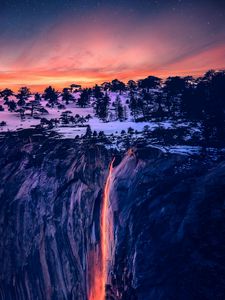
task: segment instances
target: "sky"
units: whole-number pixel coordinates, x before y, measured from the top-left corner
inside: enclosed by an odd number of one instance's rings
[[[96,1],[86,0],[0,0],[0,89],[7,87],[17,90],[21,86],[28,86],[34,90],[41,90],[49,84],[59,89],[74,83],[90,86],[117,78],[126,82],[130,79],[138,80],[152,74],[163,78],[176,75],[190,75],[199,76],[209,69],[225,69],[225,1],[199,0],[192,1],[188,0],[100,0]]]

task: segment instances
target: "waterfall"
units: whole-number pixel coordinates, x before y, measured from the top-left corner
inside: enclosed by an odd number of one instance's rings
[[[106,295],[105,288],[108,281],[108,265],[111,259],[112,252],[111,247],[113,240],[113,223],[112,216],[110,216],[109,200],[109,196],[112,176],[114,159],[113,159],[110,165],[108,174],[104,189],[103,198],[100,216],[100,244],[90,256],[91,268],[91,280],[90,285],[89,300],[106,300]]]

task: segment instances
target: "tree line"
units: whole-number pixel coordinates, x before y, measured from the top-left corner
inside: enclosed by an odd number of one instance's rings
[[[78,106],[84,108],[92,105],[94,109],[96,116],[103,121],[115,120],[124,121],[127,117],[127,107],[129,107],[132,116],[135,122],[148,121],[161,121],[170,119],[175,120],[181,120],[200,123],[202,128],[202,134],[206,144],[221,145],[225,145],[225,70],[217,71],[211,70],[199,78],[194,78],[190,76],[182,77],[179,76],[169,77],[165,80],[154,76],[149,76],[143,79],[137,81],[129,80],[127,84],[117,79],[89,88],[82,89],[79,85],[71,85],[71,87],[79,87],[79,98],[76,100],[73,94],[71,88],[64,88],[60,93],[50,86],[45,89],[43,94],[36,93],[33,101],[28,101],[31,95],[29,88],[22,86],[15,95],[12,90],[7,88],[0,91],[0,95],[4,100],[10,111],[22,110],[27,106],[32,112],[42,99],[46,99],[48,107],[60,106],[64,105],[58,101],[60,95],[64,104],[74,103]],[[116,92],[117,96],[112,104],[109,92]],[[125,91],[128,96],[126,103],[122,103],[121,98]],[[16,101],[10,98],[14,94]],[[114,116],[110,115],[113,108]]]

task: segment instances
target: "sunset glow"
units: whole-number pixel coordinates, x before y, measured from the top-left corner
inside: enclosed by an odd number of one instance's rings
[[[182,16],[178,13],[169,11],[161,11],[157,16],[151,17],[147,15],[141,19],[136,12],[130,14],[126,11],[120,11],[116,14],[108,7],[104,7],[93,12],[86,12],[81,16],[73,16],[73,12],[66,17],[62,15],[39,30],[25,38],[20,38],[16,35],[12,36],[7,43],[4,42],[5,34],[0,35],[1,45],[0,54],[1,58],[0,65],[0,88],[9,87],[15,89],[26,84],[34,90],[41,90],[50,84],[59,89],[74,83],[90,86],[117,78],[121,80],[138,79],[151,74],[164,78],[173,75],[200,75],[209,69],[221,69],[225,67],[225,43],[223,43],[224,32],[219,28],[210,33],[207,22],[208,18],[207,11],[199,18],[198,9],[191,17],[187,14]]]

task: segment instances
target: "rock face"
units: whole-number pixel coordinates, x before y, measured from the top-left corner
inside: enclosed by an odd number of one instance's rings
[[[110,217],[114,226],[114,238],[111,246],[112,257],[109,263],[109,276],[107,288],[107,298],[121,300],[219,299],[223,299],[225,294],[225,205],[225,162],[213,163],[178,155],[167,155],[153,148],[130,151],[120,160],[116,158],[112,175],[109,194],[110,206]],[[100,238],[99,224],[103,190],[108,172],[108,167],[113,155],[102,146],[85,144],[80,145],[74,140],[56,140],[42,137],[30,140],[6,138],[0,144],[0,270],[0,300],[87,300],[92,275],[91,256],[98,247]]]
[[[0,282],[0,299],[10,300],[23,299],[87,299],[88,277],[88,255],[90,251],[99,241],[99,216],[102,188],[104,184],[109,159],[108,154],[102,147],[79,146],[73,141],[46,140],[28,143],[9,139],[1,144],[0,175],[0,263],[1,267]]]
[[[225,163],[221,162],[215,165],[183,156],[172,155],[166,156],[154,149],[144,149],[132,154],[128,154],[114,170],[113,188],[111,192],[111,200],[114,204],[115,244],[115,256],[114,265],[111,270],[112,282],[108,288],[113,298],[127,300],[135,299],[142,300],[170,300],[180,299],[185,300],[196,299],[224,299],[225,289]]]

